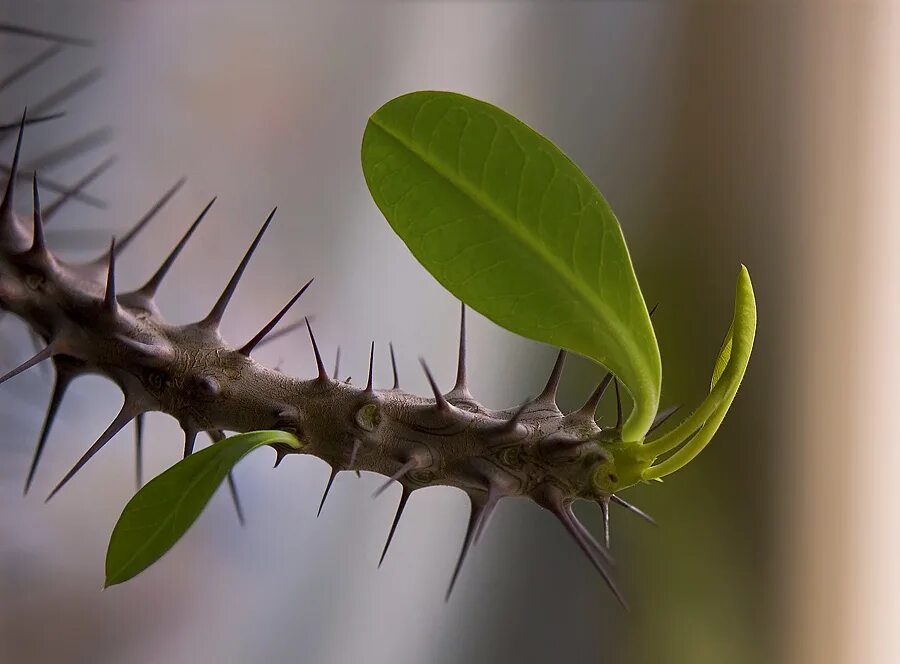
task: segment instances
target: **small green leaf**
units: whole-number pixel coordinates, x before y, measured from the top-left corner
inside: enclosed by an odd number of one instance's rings
[[[427,91],[408,94],[388,102],[369,118],[362,144],[362,164],[367,184],[378,207],[421,264],[456,297],[500,325],[516,333],[589,356],[610,369],[631,392],[635,406],[621,433],[626,440],[642,440],[657,411],[662,370],[657,343],[619,224],[604,198],[579,168],[555,145],[502,109],[456,93]]]
[[[641,451],[644,458],[651,459],[677,449],[673,454],[660,463],[652,466],[643,472],[643,480],[657,479],[677,471],[696,457],[710,441],[726,415],[742,381],[750,358],[754,341],[757,321],[756,301],[747,268],[742,265],[736,288],[734,317],[723,345],[715,364],[710,393],[697,409],[672,431],[643,446]]]
[[[182,536],[194,522],[233,466],[249,452],[261,446],[278,443],[299,447],[300,443],[293,435],[279,431],[259,431],[233,436],[187,457],[156,477],[140,490],[127,504],[112,533],[106,557],[106,588],[131,579],[162,557]]]

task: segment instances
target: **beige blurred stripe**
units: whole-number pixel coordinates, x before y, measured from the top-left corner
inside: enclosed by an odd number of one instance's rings
[[[785,460],[789,465],[783,497],[783,592],[784,661],[794,663],[875,663],[896,661],[900,652],[898,546],[900,511],[894,470],[900,460],[900,448],[894,425],[900,392],[900,351],[898,347],[898,253],[900,249],[897,142],[900,88],[897,84],[900,36],[896,6],[838,3],[805,7],[796,38],[801,65],[796,91],[798,144],[802,152],[796,162],[792,281],[797,309],[790,337],[796,364],[785,369],[794,413],[784,437]]]

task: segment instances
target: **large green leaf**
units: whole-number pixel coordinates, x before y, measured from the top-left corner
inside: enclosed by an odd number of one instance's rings
[[[112,533],[106,557],[106,587],[121,583],[137,575],[164,555],[181,537],[194,522],[233,466],[249,452],[261,446],[278,443],[299,447],[299,442],[293,435],[279,431],[259,431],[233,436],[185,458],[148,483],[127,504]]]
[[[720,426],[735,397],[748,365],[754,343],[757,321],[757,309],[751,280],[746,267],[741,266],[736,287],[734,315],[724,343],[715,362],[710,392],[697,409],[674,429],[668,433],[642,447],[643,457],[651,459],[677,449],[673,454],[657,465],[652,466],[643,473],[643,479],[658,479],[683,467],[697,456],[709,442]]]
[[[623,429],[624,440],[642,440],[657,411],[661,378],[658,346],[619,224],[604,198],[583,173],[559,148],[511,115],[490,104],[455,93],[427,91],[408,94],[388,102],[370,117],[362,143],[362,164],[367,184],[378,207],[418,260],[455,296],[498,324],[518,334],[590,356],[614,372],[629,390],[636,405]]]

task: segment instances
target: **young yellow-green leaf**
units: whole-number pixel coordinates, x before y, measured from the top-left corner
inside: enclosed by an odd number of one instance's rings
[[[754,341],[757,321],[756,301],[747,268],[742,265],[736,288],[734,316],[725,341],[715,363],[711,389],[707,397],[695,411],[673,430],[658,439],[643,446],[642,452],[647,459],[662,455],[682,446],[662,462],[643,471],[643,480],[658,479],[680,469],[696,457],[710,441],[723,420],[738,390],[748,365]]]
[[[233,436],[189,456],[179,462],[145,485],[127,504],[112,533],[106,557],[106,588],[131,579],[162,557],[182,536],[197,518],[233,466],[249,452],[261,446],[278,443],[299,447],[300,443],[293,435],[279,431],[259,431]]]
[[[657,411],[661,378],[659,349],[619,224],[604,198],[579,168],[555,145],[511,115],[490,104],[455,93],[428,91],[406,94],[385,104],[369,118],[362,144],[362,166],[369,189],[380,210],[417,259],[450,292],[477,311],[515,333],[590,356],[611,370],[629,390],[636,404],[623,429],[624,440],[642,440]]]

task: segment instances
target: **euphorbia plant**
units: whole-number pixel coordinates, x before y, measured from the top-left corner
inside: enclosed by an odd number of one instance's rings
[[[457,376],[452,389],[444,394],[422,361],[434,394],[425,398],[402,391],[395,368],[390,388],[377,387],[370,362],[366,386],[354,386],[327,372],[308,321],[307,327],[317,362],[315,377],[301,380],[259,365],[250,357],[310,284],[306,284],[260,332],[238,349],[225,344],[218,327],[246,266],[273,217],[273,210],[211,312],[194,324],[173,325],[164,320],[153,298],[172,264],[210,208],[209,204],[145,286],[128,294],[116,291],[115,263],[161,205],[97,260],[83,265],[68,265],[47,250],[36,177],[32,219],[17,216],[12,205],[25,118],[20,127],[11,176],[0,210],[0,306],[24,319],[47,346],[1,379],[1,383],[43,360],[52,360],[59,376],[33,470],[67,384],[82,373],[99,373],[118,383],[125,397],[120,414],[53,491],[54,495],[125,425],[153,410],[173,415],[185,431],[185,459],[149,483],[129,502],[113,533],[107,557],[107,585],[128,580],[159,558],[188,528],[235,463],[258,446],[274,447],[278,463],[288,454],[312,454],[333,468],[325,493],[340,470],[377,472],[402,485],[401,498],[384,553],[412,492],[434,484],[458,487],[471,498],[471,515],[450,590],[467,554],[501,497],[525,496],[554,513],[621,599],[612,576],[608,546],[597,542],[572,513],[574,500],[595,501],[607,516],[610,501],[632,508],[617,494],[635,484],[662,478],[689,463],[713,437],[734,398],[749,361],[756,325],[755,301],[747,269],[739,270],[733,319],[715,365],[709,394],[682,422],[663,435],[656,432],[673,410],[659,411],[662,371],[656,338],[619,224],[598,190],[556,146],[511,115],[487,103],[454,93],[426,91],[408,94],[388,102],[371,116],[362,141],[362,170],[377,207],[420,263],[456,298],[508,330],[561,349],[548,381],[536,398],[505,410],[486,409],[469,393],[465,359],[465,311],[463,307]],[[593,359],[610,370],[581,408],[565,415],[557,407],[556,394],[567,350]],[[634,408],[613,426],[602,429],[595,420],[596,407],[613,380],[628,390]],[[203,431],[218,443],[193,455],[194,440]]]

